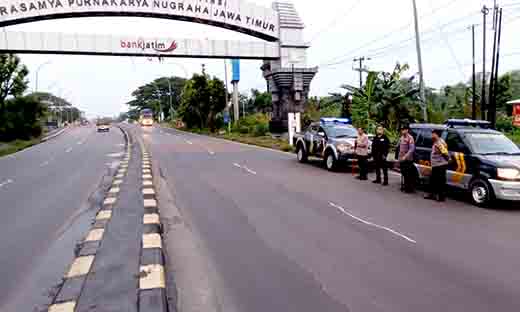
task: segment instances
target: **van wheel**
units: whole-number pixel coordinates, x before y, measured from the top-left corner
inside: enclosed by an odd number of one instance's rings
[[[297,147],[297,158],[300,163],[306,163],[308,160],[308,156],[302,144],[300,142]]]
[[[328,152],[325,156],[325,165],[327,170],[332,171],[336,171],[337,169],[337,160],[333,153],[332,152]]]
[[[471,200],[474,205],[481,207],[489,207],[494,200],[495,200],[495,196],[493,190],[491,186],[485,179],[480,179],[478,178],[471,182],[470,186],[470,190]]]

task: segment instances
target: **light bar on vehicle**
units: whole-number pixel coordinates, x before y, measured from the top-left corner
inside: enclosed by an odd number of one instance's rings
[[[325,117],[320,119],[320,123],[325,124],[343,124],[348,125],[352,124],[352,121],[348,118],[331,118]]]
[[[460,127],[476,127],[484,129],[488,129],[491,128],[491,123],[488,121],[481,120],[463,119],[450,119],[445,122],[446,123],[444,124],[451,128]]]

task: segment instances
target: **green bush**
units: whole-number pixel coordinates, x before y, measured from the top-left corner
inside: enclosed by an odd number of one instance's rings
[[[265,124],[259,124],[255,126],[253,134],[255,137],[264,136],[269,132],[269,126]]]
[[[261,136],[265,135],[268,131],[269,127],[269,118],[266,114],[260,113],[249,115],[245,117],[240,119],[238,123],[233,129],[233,131],[243,134],[250,134],[256,136]]]
[[[496,123],[496,127],[498,131],[505,132],[509,132],[513,131],[514,128],[512,122],[513,122],[513,118],[512,117],[500,116],[497,119]]]

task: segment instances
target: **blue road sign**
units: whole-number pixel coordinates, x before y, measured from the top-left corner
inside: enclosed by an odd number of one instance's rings
[[[232,62],[232,80],[233,82],[237,81],[236,82],[240,81],[240,60],[238,59],[232,59],[231,64]]]
[[[230,115],[228,111],[225,111],[223,116],[224,122],[224,123],[228,124],[230,121]]]

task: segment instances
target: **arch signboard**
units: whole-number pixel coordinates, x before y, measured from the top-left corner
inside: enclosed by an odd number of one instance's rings
[[[279,37],[279,19],[276,11],[270,8],[263,7],[241,0],[0,0],[0,27],[42,20],[90,16],[135,16],[160,18],[187,21],[217,26],[248,34],[269,41],[277,41]]]

